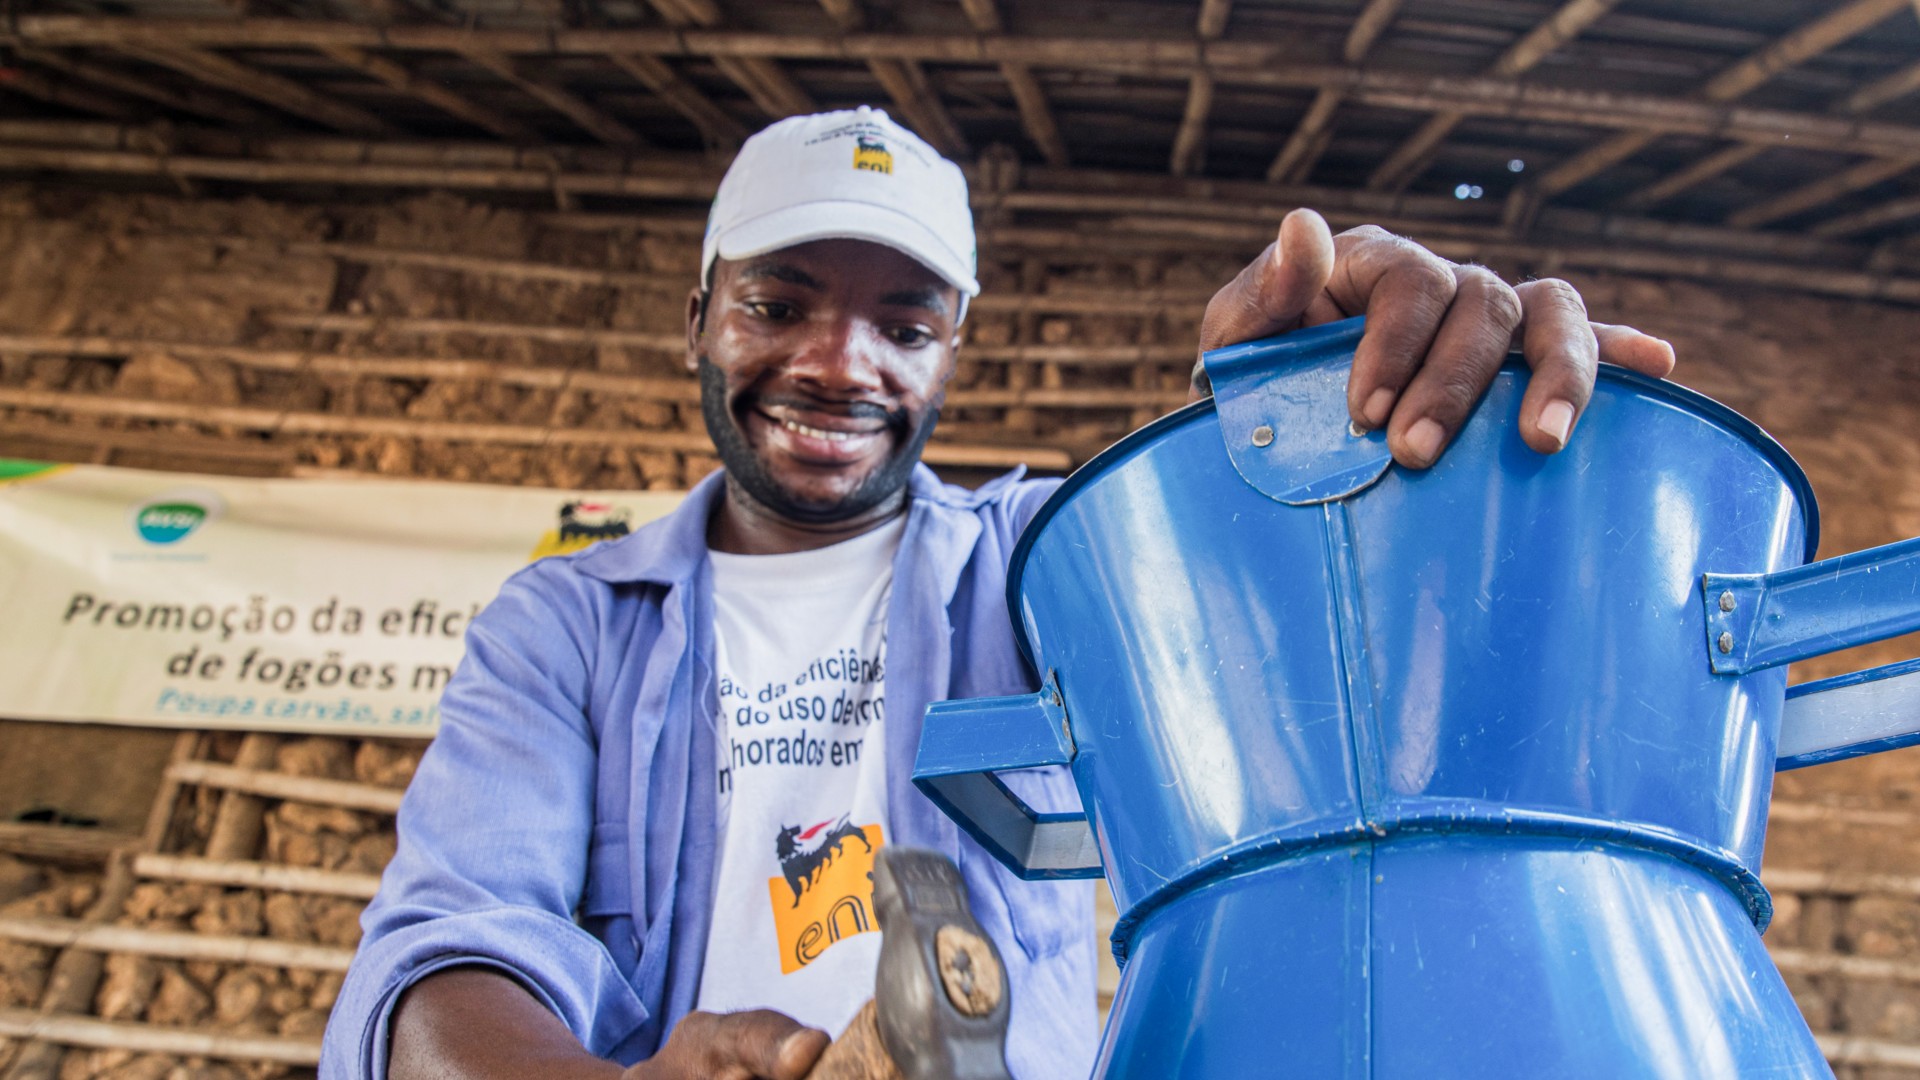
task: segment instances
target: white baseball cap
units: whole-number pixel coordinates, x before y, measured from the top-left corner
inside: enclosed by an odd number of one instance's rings
[[[862,106],[857,109],[790,117],[768,127],[746,140],[721,182],[711,210],[703,245],[702,283],[709,286],[716,258],[743,259],[806,242],[825,239],[857,239],[889,246],[915,259],[957,288],[965,298],[977,295],[975,237],[964,173],[920,138],[891,120],[883,110]]]

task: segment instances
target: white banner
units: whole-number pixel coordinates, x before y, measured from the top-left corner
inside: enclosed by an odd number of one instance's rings
[[[437,726],[439,693],[462,656],[465,627],[511,574],[531,560],[614,538],[675,508],[680,493],[600,493],[386,480],[250,480],[89,466],[56,466],[0,459],[0,717],[337,734],[431,736]]]

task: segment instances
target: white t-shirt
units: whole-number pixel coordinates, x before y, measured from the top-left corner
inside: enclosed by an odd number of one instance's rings
[[[769,1007],[837,1035],[872,995],[881,938],[871,902],[873,857],[886,840],[884,677],[887,608],[894,560],[907,519],[903,515],[877,529],[830,547],[800,553],[753,556],[711,552],[719,685],[718,841],[712,928],[705,953],[697,1008],[717,1012]]]

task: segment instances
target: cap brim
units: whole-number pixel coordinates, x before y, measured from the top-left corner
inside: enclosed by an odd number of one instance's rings
[[[726,230],[719,243],[717,255],[730,260],[746,259],[794,245],[825,239],[856,239],[890,247],[915,259],[967,296],[978,296],[980,287],[972,272],[970,255],[951,251],[926,225],[893,209],[872,203],[852,201],[820,201],[784,208],[738,224]]]

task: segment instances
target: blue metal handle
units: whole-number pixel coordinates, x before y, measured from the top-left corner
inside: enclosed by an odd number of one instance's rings
[[[1745,674],[1920,629],[1920,539],[1912,539],[1768,574],[1703,574],[1702,589],[1711,670],[1718,674]],[[1783,714],[1777,768],[1791,769],[1920,743],[1920,661],[1907,661],[1793,687]]]
[[[1042,688],[1033,694],[936,702],[927,707],[913,778],[915,785],[972,837],[1023,880],[1098,878],[1104,874],[1085,813],[1038,813],[1000,782],[994,771],[1071,764],[1076,752],[1061,696],[1050,672]]]
[[[1383,431],[1353,432],[1346,401],[1353,355],[1364,329],[1364,318],[1358,317],[1205,353],[1202,360],[1212,386],[1219,425],[1230,460],[1243,479],[1270,498],[1293,506],[1337,500],[1365,489],[1385,474],[1392,460]]]

